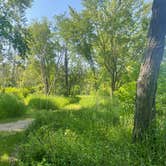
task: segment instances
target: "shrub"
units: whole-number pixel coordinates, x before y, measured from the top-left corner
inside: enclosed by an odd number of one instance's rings
[[[68,98],[70,104],[74,104],[79,102],[80,101],[80,97],[76,96],[71,96],[73,97]]]
[[[23,102],[20,100],[15,96],[10,94],[0,93],[0,119],[4,118],[8,118],[17,117],[23,115],[25,112],[26,108]]]
[[[62,108],[70,103],[69,98],[61,96],[51,96],[52,100],[55,102],[58,107],[58,108]]]
[[[110,89],[109,85],[105,84],[101,84],[98,90],[98,95],[105,96],[110,96],[111,89]]]
[[[79,85],[75,85],[72,89],[71,93],[73,97],[74,96],[79,95],[81,92],[81,87]]]
[[[51,98],[43,96],[31,96],[30,98],[29,96],[28,106],[30,106],[30,107],[38,110],[43,109],[49,110],[53,110],[57,109],[57,106]]]
[[[81,100],[80,98],[79,104],[84,108],[88,108],[93,107],[96,105],[97,101],[97,97],[95,96],[82,96],[84,95],[80,96]]]
[[[9,87],[5,88],[5,93],[12,94],[22,99],[22,98],[26,97],[29,93],[29,90],[25,88],[18,88],[12,87]]]
[[[133,113],[135,101],[136,87],[136,82],[131,82],[129,83],[128,83],[119,88],[114,94],[114,97],[117,97],[119,99],[123,109],[126,111],[132,111]]]
[[[43,109],[50,110],[54,110],[59,108],[63,108],[65,106],[70,103],[69,98],[62,97],[58,96],[52,96],[36,95],[30,95],[32,96],[28,96],[26,100],[26,102],[28,105],[29,106],[32,108],[39,110]]]
[[[166,94],[157,94],[156,101],[156,107],[158,115],[165,115],[166,105]]]

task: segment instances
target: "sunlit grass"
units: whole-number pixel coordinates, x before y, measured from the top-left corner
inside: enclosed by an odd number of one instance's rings
[[[65,105],[64,110],[70,110],[77,111],[81,109],[83,107],[79,104],[70,104],[66,106]]]
[[[67,98],[52,96],[50,97],[56,99],[56,103],[60,103],[58,109],[54,110],[44,110],[42,109],[37,111],[34,109],[29,108],[26,116],[35,118],[36,120],[26,132],[26,139],[23,134],[15,133],[0,133],[0,153],[3,163],[7,163],[9,158],[15,156],[18,144],[22,147],[19,151],[19,155],[16,157],[25,160],[29,165],[31,161],[31,164],[42,165],[43,163],[52,162],[56,165],[70,162],[75,165],[93,165],[93,166],[105,164],[106,165],[134,165],[138,166],[142,163],[149,164],[153,163],[152,159],[155,157],[152,149],[145,145],[132,145],[132,135],[134,112],[125,110],[116,100],[112,100],[110,97],[96,96],[79,96],[79,98]],[[164,140],[162,143],[158,142],[158,149],[163,150],[162,145],[165,147]],[[161,141],[163,137],[159,137],[159,141]],[[158,155],[162,152],[158,152]],[[162,158],[163,161],[164,154]]]

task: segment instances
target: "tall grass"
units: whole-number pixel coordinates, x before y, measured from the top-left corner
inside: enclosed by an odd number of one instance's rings
[[[55,166],[53,165],[62,166],[68,166],[66,165],[75,166],[119,166],[159,166],[166,165],[165,159],[166,155],[165,151],[166,145],[165,134],[166,136],[166,125],[163,124],[161,129],[161,123],[157,123],[156,132],[156,140],[151,139],[144,142],[143,143],[133,144],[131,138],[132,138],[133,118],[133,112],[123,109],[124,103],[120,103],[117,98],[112,101],[110,97],[94,96],[79,96],[79,99],[71,101],[69,98],[60,98],[52,97],[52,102],[59,103],[59,108],[54,111],[49,111],[45,110],[37,112],[36,119],[26,132],[25,143],[20,146],[18,155],[19,165],[32,165]]]
[[[116,110],[114,110],[112,105],[107,105],[111,98],[97,98],[92,96],[87,98],[85,96],[81,97],[79,102],[74,105],[80,105],[80,109],[76,111],[74,109],[66,110],[58,110],[53,112],[49,112],[45,111],[43,113],[39,112],[37,116],[37,119],[32,125],[27,132],[27,138],[26,143],[20,147],[19,159],[20,157],[20,163],[32,165],[32,163],[35,165],[39,164],[44,165],[63,165],[61,166],[70,165],[88,166],[95,165],[107,165],[121,163],[127,164],[125,157],[119,161],[119,159],[124,151],[123,146],[128,148],[128,143],[131,131],[130,124],[127,128],[122,126],[123,121],[121,121],[121,111],[116,108]],[[114,157],[114,150],[117,153]],[[114,161],[111,160],[115,157]]]
[[[59,108],[62,108],[69,103],[69,100],[66,98],[57,96],[53,96],[37,95],[32,95],[28,96],[25,100],[25,101],[29,107],[33,108],[34,109],[40,110],[44,109],[49,110],[55,110]]]
[[[16,96],[3,93],[0,93],[0,119],[8,118],[17,117],[18,117],[24,114],[25,113],[26,107],[22,101],[16,97]]]

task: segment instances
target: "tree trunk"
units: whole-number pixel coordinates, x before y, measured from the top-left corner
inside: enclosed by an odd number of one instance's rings
[[[66,90],[65,95],[68,96],[69,96],[69,83],[68,70],[68,57],[67,48],[65,48],[65,58],[64,62],[65,70],[65,78]]]
[[[40,61],[41,65],[40,63],[41,67],[41,70],[42,78],[44,86],[44,91],[45,95],[49,95],[49,80],[48,76],[49,78],[47,71],[46,65],[44,57],[41,57],[41,63]]]
[[[165,42],[166,26],[166,0],[154,0],[152,10],[152,17],[149,30],[147,48],[145,53],[143,62],[141,66],[140,73],[137,81],[136,108],[134,122],[133,137],[133,141],[140,141],[152,131],[152,123],[155,119],[156,108],[155,107],[155,98],[157,87],[157,82],[160,66],[162,60],[164,49]]]
[[[11,78],[11,84],[12,86],[16,86],[16,63],[14,59],[13,59],[12,63],[12,67]]]
[[[116,89],[116,82],[115,71],[113,71],[112,74],[111,87],[111,95],[112,97]]]
[[[2,66],[2,77],[3,81],[2,86],[2,92],[4,93],[5,92],[6,84],[6,75],[7,77],[6,69],[6,65],[3,61]]]

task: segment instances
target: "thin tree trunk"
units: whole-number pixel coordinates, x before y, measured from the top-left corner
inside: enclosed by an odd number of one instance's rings
[[[58,79],[58,75],[59,71],[58,73],[59,69],[59,64],[61,60],[63,54],[61,52],[60,55],[56,64],[55,63],[55,67],[54,78],[52,82],[51,80],[52,84],[50,84],[49,89],[49,95],[51,91],[52,89],[53,91],[53,93],[56,94],[56,83]]]
[[[41,65],[40,63],[41,67],[41,70],[42,78],[44,86],[44,91],[45,95],[49,95],[49,80],[47,71],[46,67],[45,60],[42,56],[41,59],[41,63],[40,61]]]
[[[12,64],[13,66],[12,67],[11,80],[12,86],[15,86],[16,84],[16,63],[14,59],[13,58]]]
[[[113,97],[114,92],[116,89],[116,82],[115,71],[113,71],[112,74],[111,86],[111,90],[112,94],[111,94]]]
[[[65,95],[68,96],[69,96],[69,83],[68,70],[68,57],[67,48],[65,48],[65,59],[64,63],[65,67],[65,78],[66,90]]]
[[[152,17],[149,30],[147,48],[144,56],[144,60],[141,66],[139,77],[137,81],[136,108],[134,122],[133,137],[133,141],[140,141],[152,131],[152,126],[153,122],[155,119],[156,108],[155,107],[155,98],[157,87],[157,82],[160,66],[162,60],[164,49],[165,42],[166,24],[166,0],[154,0],[153,4],[152,13]]]
[[[2,92],[5,93],[6,83],[6,65],[3,61],[2,66],[2,77],[3,81],[2,88]]]

